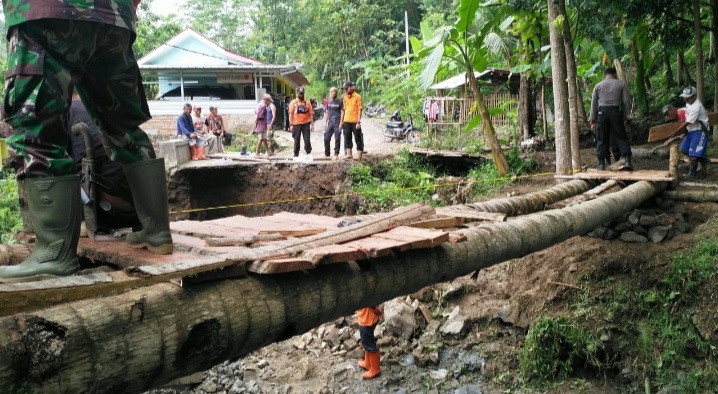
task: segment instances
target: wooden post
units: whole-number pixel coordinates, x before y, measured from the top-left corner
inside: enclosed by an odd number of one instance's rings
[[[678,184],[680,180],[680,176],[678,168],[678,164],[680,160],[679,146],[676,142],[670,145],[669,158],[669,173],[674,179],[672,183],[672,187],[675,188]]]

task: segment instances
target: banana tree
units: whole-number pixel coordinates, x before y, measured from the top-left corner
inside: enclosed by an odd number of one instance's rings
[[[458,8],[458,20],[452,25],[444,26],[432,31],[426,27],[422,27],[423,43],[415,38],[411,41],[416,53],[424,65],[424,70],[420,76],[420,87],[425,90],[432,84],[440,66],[456,67],[462,69],[465,73],[468,84],[473,94],[473,101],[471,112],[474,116],[466,126],[468,131],[482,123],[484,133],[488,141],[497,170],[502,176],[508,172],[509,166],[498,140],[495,129],[491,121],[489,110],[484,102],[484,98],[475,75],[475,71],[485,71],[487,64],[487,49],[485,45],[485,40],[491,29],[499,20],[493,20],[480,26],[475,26],[476,16],[480,6],[480,0],[460,0]]]

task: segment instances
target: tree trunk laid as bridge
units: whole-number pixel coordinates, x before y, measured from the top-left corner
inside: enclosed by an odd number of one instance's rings
[[[586,192],[596,185],[596,183],[588,180],[573,180],[568,182],[554,186],[548,189],[521,196],[506,198],[496,199],[483,202],[447,207],[446,210],[469,210],[485,212],[493,212],[504,213],[509,216],[516,216],[540,211],[557,202]]]
[[[703,189],[701,190],[678,190],[668,191],[663,194],[666,198],[679,201],[700,202],[714,202],[718,203],[718,191],[707,189]]]
[[[0,388],[3,392],[74,393],[83,392],[136,393],[168,382],[176,378],[246,354],[261,347],[307,331],[323,323],[354,312],[357,308],[372,305],[512,259],[549,247],[577,235],[581,235],[631,210],[665,188],[665,183],[638,182],[619,192],[569,208],[544,212],[517,218],[509,222],[493,223],[465,231],[466,242],[359,263],[329,265],[306,271],[275,275],[260,275],[201,284],[186,289],[165,283],[102,299],[76,302],[33,313],[0,318]]]

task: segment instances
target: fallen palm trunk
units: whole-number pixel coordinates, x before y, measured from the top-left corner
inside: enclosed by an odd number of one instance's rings
[[[447,207],[447,211],[459,211],[463,210],[504,213],[509,216],[516,216],[541,211],[550,205],[560,201],[588,191],[596,183],[586,180],[575,180],[557,185],[545,190],[528,194],[527,195],[491,200],[483,202]]]
[[[665,184],[638,182],[621,191],[573,207],[520,217],[508,222],[489,224],[465,231],[466,242],[354,264],[329,265],[302,272],[226,280],[182,288],[166,283],[103,299],[77,302],[30,314],[17,315],[0,319],[0,387],[3,392],[44,392],[63,393],[88,392],[135,393],[166,383],[176,378],[246,354],[261,347],[307,331],[323,323],[351,313],[359,307],[378,304],[389,299],[548,247],[591,230],[631,210],[665,188]]]
[[[702,202],[718,202],[718,191],[714,190],[706,189],[700,190],[681,190],[667,191],[663,193],[663,196],[670,199],[679,201]]]
[[[516,216],[541,211],[547,207],[557,202],[586,192],[597,184],[596,182],[588,180],[574,180],[557,185],[545,190],[520,196],[497,199],[469,204],[442,207],[437,209],[437,214],[460,217],[464,217],[474,213],[484,212],[485,213],[502,213],[508,216]],[[483,217],[476,215],[476,219],[496,221],[498,217],[491,215]],[[382,215],[380,213],[362,216],[364,220]]]
[[[594,188],[582,194],[560,201],[549,206],[550,209],[558,209],[568,207],[582,203],[599,197],[600,194],[610,191],[615,190],[619,190],[621,187],[616,180],[609,180]]]

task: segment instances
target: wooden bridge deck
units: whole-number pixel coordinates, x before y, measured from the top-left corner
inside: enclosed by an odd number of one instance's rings
[[[198,282],[256,274],[265,275],[312,269],[327,264],[338,264],[382,257],[415,249],[433,248],[447,242],[455,243],[464,240],[460,234],[446,231],[445,227],[457,227],[466,221],[481,220],[477,218],[452,217],[448,214],[437,216],[431,207],[420,207],[422,212],[417,213],[409,220],[393,217],[391,213],[344,227],[339,227],[343,219],[314,215],[304,215],[285,212],[259,218],[236,216],[203,222],[183,221],[171,223],[175,252],[170,255],[156,255],[142,249],[130,249],[121,237],[99,236],[93,241],[82,237],[78,247],[78,254],[101,267],[100,271],[82,271],[76,276],[38,281],[0,284],[0,316],[82,299],[92,298],[169,281],[181,286],[187,286]],[[416,206],[396,211],[418,210]],[[383,224],[379,232],[375,223]]]

